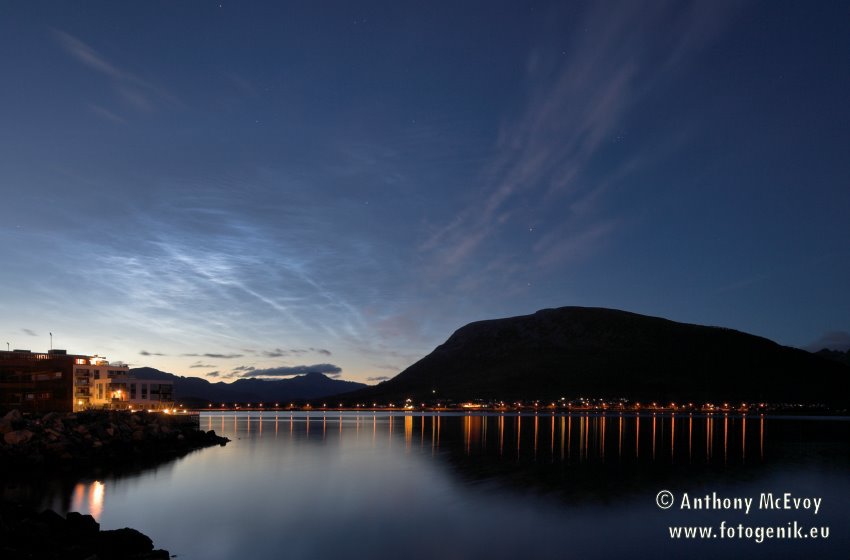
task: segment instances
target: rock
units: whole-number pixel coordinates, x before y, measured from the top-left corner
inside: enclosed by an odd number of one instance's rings
[[[65,519],[55,511],[47,509],[37,514],[34,518],[37,522],[44,525],[49,531],[57,531],[62,529],[65,523]]]
[[[84,515],[77,512],[69,512],[66,517],[66,521],[68,530],[82,536],[93,535],[99,532],[99,523],[90,515]]]
[[[4,560],[31,559],[107,560],[165,560],[169,558],[168,551],[154,550],[152,540],[136,530],[127,528],[114,531],[100,531],[100,525],[90,516],[70,511],[65,518],[51,510],[37,512],[15,504],[0,502],[0,555]]]
[[[18,413],[8,414],[0,420],[0,426],[6,426],[0,434],[0,478],[7,473],[23,472],[37,467],[41,469],[74,469],[144,461],[153,456],[163,460],[173,456],[178,457],[193,449],[228,443],[227,439],[216,436],[214,431],[204,432],[195,427],[169,424],[172,419],[149,413],[137,413],[93,411],[79,414],[75,419],[70,414],[50,413],[40,417],[22,416]],[[2,536],[0,536],[0,558],[4,557],[2,550]]]
[[[150,538],[138,531],[130,528],[125,528],[116,530],[102,531],[98,534],[96,546],[98,556],[104,560],[129,558],[135,555],[147,553],[153,551],[153,543]]]
[[[57,439],[61,438],[62,436],[61,432],[58,431],[51,428],[48,428],[43,431]]]
[[[27,442],[33,437],[33,432],[23,429],[25,430],[18,430],[9,432],[4,435],[4,440],[7,444],[12,445],[19,445]]]
[[[4,416],[4,420],[11,422],[18,422],[23,419],[21,414],[19,410],[16,409],[9,412]]]
[[[47,444],[45,447],[47,450],[57,455],[60,455],[64,453],[68,450],[68,444],[64,442],[59,441]]]

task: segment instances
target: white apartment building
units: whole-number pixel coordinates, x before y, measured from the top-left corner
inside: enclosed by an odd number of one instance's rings
[[[126,364],[111,364],[104,357],[92,356],[86,364],[78,360],[74,370],[74,411],[92,408],[133,409],[150,409],[157,410],[173,407],[173,382],[164,380],[141,379],[131,375]]]

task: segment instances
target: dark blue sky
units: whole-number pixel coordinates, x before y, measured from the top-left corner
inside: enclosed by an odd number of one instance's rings
[[[0,4],[0,237],[0,334],[14,347],[45,349],[52,331],[56,347],[213,379],[269,372],[290,375],[310,366],[360,381],[393,375],[428,352],[464,323],[566,305],[604,306],[750,332],[804,348],[829,335],[833,346],[850,345],[850,12],[845,2],[222,2],[21,2]]]

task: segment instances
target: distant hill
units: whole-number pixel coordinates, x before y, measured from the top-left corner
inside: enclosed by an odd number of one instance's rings
[[[781,346],[769,340],[730,329],[687,324],[612,309],[567,307],[542,310],[530,315],[471,323],[457,330],[445,343],[392,379],[344,397],[351,399],[463,399],[482,398],[513,399],[574,397],[578,396],[623,397],[635,400],[812,402],[847,403],[850,392],[850,368],[802,350]]]
[[[825,348],[814,353],[816,355],[826,359],[841,363],[845,365],[850,366],[850,350],[844,352],[837,350],[831,350]]]
[[[280,380],[248,379],[240,379],[231,383],[219,382],[213,383],[201,378],[179,376],[148,367],[130,369],[131,374],[141,378],[168,380],[173,381],[175,400],[205,401],[222,403],[301,400],[308,399],[318,399],[356,390],[367,386],[361,383],[332,379],[321,373],[310,373]]]

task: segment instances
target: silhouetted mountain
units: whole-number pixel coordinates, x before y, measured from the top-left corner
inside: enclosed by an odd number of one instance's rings
[[[350,400],[413,398],[417,400],[486,398],[513,399],[574,397],[578,396],[623,397],[640,400],[783,402],[847,402],[850,388],[850,367],[825,360],[806,351],[778,345],[767,339],[729,329],[688,324],[611,309],[566,307],[541,310],[531,315],[470,323],[456,331],[445,343],[391,380],[344,397]]]
[[[365,384],[328,378],[325,374],[315,372],[279,380],[269,380],[250,378],[240,379],[231,383],[219,382],[213,383],[201,378],[179,376],[148,367],[132,368],[130,372],[140,378],[170,380],[174,382],[175,400],[185,400],[234,403],[240,402],[283,401],[292,400],[315,399],[332,396],[366,387]]]
[[[841,363],[845,365],[850,366],[850,350],[844,352],[836,350],[832,350],[824,348],[815,353],[816,355],[829,360]]]

